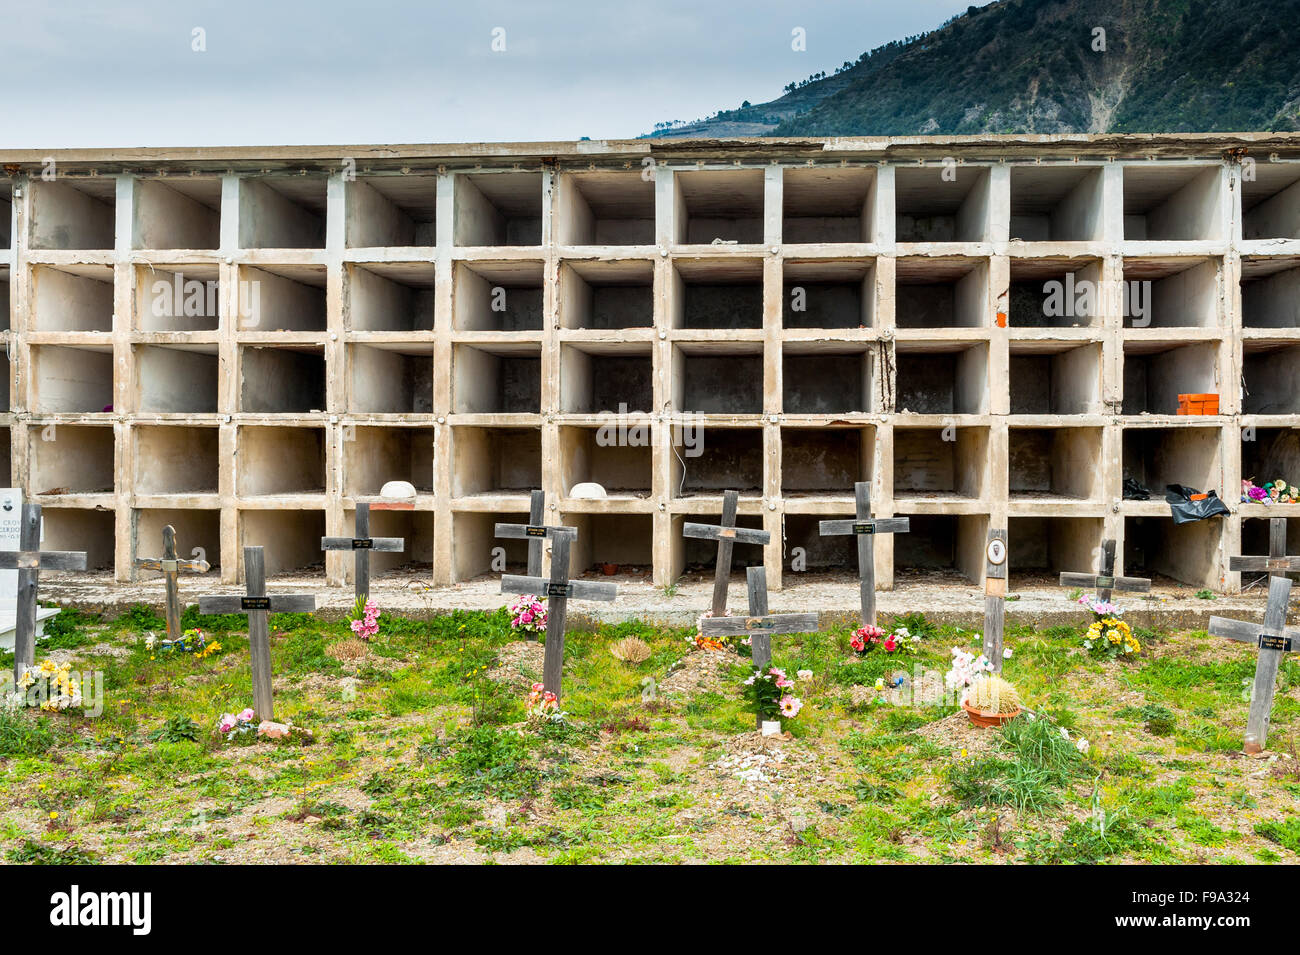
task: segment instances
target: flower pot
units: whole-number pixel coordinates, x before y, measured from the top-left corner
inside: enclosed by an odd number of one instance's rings
[[[601,569],[604,575],[609,576],[617,575],[620,565],[616,563],[601,563]]]
[[[1019,708],[1009,713],[1000,714],[983,712],[975,709],[963,702],[962,707],[966,712],[972,724],[982,728],[995,728],[1017,717],[1023,711]]]

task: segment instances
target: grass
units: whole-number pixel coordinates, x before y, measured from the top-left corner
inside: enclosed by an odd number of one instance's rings
[[[159,621],[140,606],[111,622],[67,610],[51,621],[39,652],[72,659],[75,669],[103,673],[103,715],[0,711],[0,858],[15,863],[147,862],[455,862],[487,858],[545,862],[976,862],[994,859],[1034,863],[1298,861],[1300,825],[1291,812],[1300,784],[1294,758],[1269,765],[1238,757],[1246,710],[1242,681],[1253,674],[1254,659],[1192,633],[1143,635],[1150,649],[1134,662],[1098,662],[1081,652],[1079,627],[1010,628],[1006,672],[1032,711],[997,731],[973,732],[952,702],[893,705],[849,695],[895,674],[945,670],[952,646],[970,646],[972,634],[911,615],[892,622],[924,636],[917,657],[851,656],[847,629],[776,640],[776,665],[814,673],[796,686],[806,705],[786,739],[760,741],[740,691],[748,659],[688,652],[687,632],[631,622],[567,635],[562,723],[529,728],[524,697],[540,668],[540,648],[515,642],[504,613],[456,613],[422,622],[386,615],[368,660],[350,666],[329,653],[349,631],[305,614],[272,616],[276,717],[313,731],[310,746],[246,738],[231,743],[213,732],[220,715],[250,704],[245,619],[185,614],[185,624],[217,633],[225,651],[207,659],[149,653],[142,639]],[[1289,660],[1281,672],[1272,730],[1274,751],[1288,751],[1300,709],[1300,671]],[[637,666],[618,662],[606,646],[627,635],[645,640],[652,655]],[[693,684],[673,675],[687,655],[687,671],[711,661]]]

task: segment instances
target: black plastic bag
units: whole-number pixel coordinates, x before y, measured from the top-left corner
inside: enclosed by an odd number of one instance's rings
[[[1150,499],[1150,494],[1149,490],[1132,478],[1125,478],[1123,481],[1123,498],[1126,500],[1146,501]]]
[[[1168,484],[1165,497],[1171,508],[1172,518],[1177,525],[1211,517],[1230,514],[1229,510],[1213,490],[1205,493],[1202,498],[1193,501],[1193,496],[1199,496],[1201,492],[1182,485]]]

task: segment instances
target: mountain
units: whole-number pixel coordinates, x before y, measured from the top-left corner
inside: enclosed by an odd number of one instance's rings
[[[1300,120],[1300,0],[1001,0],[983,7],[972,7],[930,33],[885,44],[838,68],[789,85],[779,100],[722,111],[696,123],[660,123],[650,137],[810,136],[1104,132],[1186,132],[1297,130]]]

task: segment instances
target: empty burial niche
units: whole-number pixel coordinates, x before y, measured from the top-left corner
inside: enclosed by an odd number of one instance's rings
[[[787,328],[823,328],[834,329],[870,327],[874,324],[875,294],[875,271],[873,260],[789,260],[784,265],[782,304],[783,326]]]
[[[1243,344],[1243,376],[1242,411],[1246,414],[1275,415],[1300,413],[1300,344],[1285,345],[1249,340]]]
[[[543,264],[539,261],[456,263],[453,290],[453,327],[459,331],[494,331],[498,332],[539,331],[543,328],[544,278]]]
[[[456,174],[454,181],[454,212],[453,233],[455,246],[537,246],[542,244],[543,180],[541,173],[519,172],[496,172],[476,174]]]
[[[220,513],[219,509],[169,508],[145,508],[133,510],[133,555],[134,559],[161,558],[163,554],[163,527],[170,525],[175,530],[177,556],[183,560],[205,559],[210,565],[209,575],[219,576],[221,552],[220,543]],[[162,579],[161,571],[137,570],[138,578],[146,580]],[[188,579],[193,575],[187,572],[183,578]]]
[[[237,329],[249,332],[324,332],[327,327],[326,287],[327,279],[326,267],[305,265],[297,266],[240,267],[239,274]]]
[[[678,260],[672,274],[673,293],[670,299],[670,326],[681,329],[759,329],[763,327],[763,268],[760,260]]]
[[[237,495],[242,498],[265,496],[308,495],[322,494],[325,489],[325,457],[326,437],[323,429],[275,426],[241,426],[238,430],[238,444],[235,463]]]
[[[162,249],[186,249],[209,250],[216,249],[220,246],[221,179],[214,177],[194,177],[186,176],[161,179],[136,179],[133,189],[133,248],[149,250]]]
[[[621,414],[652,411],[653,402],[653,363],[649,344],[612,342],[564,345],[561,355],[560,401],[561,412],[580,414]]]
[[[1269,554],[1270,538],[1270,518],[1244,518],[1241,522],[1241,555],[1265,555]],[[1284,553],[1289,555],[1300,553],[1300,520],[1292,518],[1283,518],[1286,529],[1286,547]],[[1241,582],[1244,587],[1254,581],[1267,589],[1269,575],[1259,572],[1243,572]],[[1295,571],[1288,574],[1294,580],[1296,576]]]
[[[502,428],[454,427],[452,435],[452,495],[459,498],[480,495],[511,494],[525,494],[541,486],[542,477],[541,458],[541,432],[539,428]]]
[[[703,170],[674,173],[675,194],[674,239],[677,244],[705,245],[714,243],[759,244],[764,241],[764,173],[762,169],[740,169],[736,170]]]
[[[134,487],[138,493],[152,495],[214,493],[219,492],[219,471],[220,449],[219,432],[216,427],[197,427],[177,425],[139,426],[131,428],[134,443]]]
[[[704,343],[692,343],[674,348],[672,373],[673,407],[682,412],[730,414],[761,414],[763,410],[763,358],[759,344],[715,346]]]
[[[831,574],[856,580],[858,576],[857,540],[853,535],[825,536],[820,535],[820,521],[824,519],[852,519],[854,512],[850,509],[842,513],[827,515],[786,514],[783,523],[783,551],[786,565],[793,573],[784,578],[785,583],[796,585],[804,580],[804,572],[815,574]]]
[[[1242,233],[1244,239],[1300,238],[1300,164],[1293,162],[1256,162],[1253,167],[1254,175],[1249,181],[1243,176],[1241,181]]]
[[[1223,471],[1220,459],[1220,437],[1218,428],[1189,426],[1174,428],[1146,428],[1126,427],[1123,432],[1122,447],[1122,478],[1134,481],[1151,492],[1152,499],[1161,500],[1168,484],[1181,484],[1201,491],[1214,490],[1226,499],[1232,500],[1236,496],[1223,486]]]
[[[0,427],[0,478],[10,482],[7,486],[13,487],[12,450],[12,440],[11,427]]]
[[[650,571],[653,563],[653,516],[648,514],[610,514],[566,513],[562,515],[563,525],[578,527],[578,535],[571,548],[571,572],[597,575],[601,577],[620,575],[644,575]]]
[[[369,263],[345,265],[345,276],[347,309],[346,326],[354,331],[373,332],[428,332],[434,329],[435,266],[427,263]]]
[[[1200,343],[1180,346],[1167,340],[1137,341],[1124,342],[1123,399],[1122,413],[1126,415],[1149,414],[1171,415],[1178,413],[1178,394],[1203,394],[1220,392],[1217,343]]]
[[[43,506],[43,516],[41,550],[46,551],[84,551],[87,556],[87,572],[111,572],[115,567],[115,515],[112,508],[68,508],[47,505]],[[61,573],[75,574],[81,571],[58,572],[41,569],[41,580],[45,581],[47,573],[57,575]]]
[[[528,511],[458,511],[453,514],[453,538],[455,545],[452,549],[453,579],[457,581],[469,580],[483,574],[493,573],[494,579],[501,573],[526,574],[528,559],[528,544],[527,540],[499,538],[495,536],[495,523],[528,524],[529,517]]]
[[[324,570],[324,555],[320,548],[320,538],[326,535],[325,512],[318,510],[272,509],[243,509],[238,513],[241,530],[239,558],[242,571],[242,547],[262,545],[266,576],[317,573]]]
[[[590,329],[599,330],[648,327],[654,326],[653,262],[641,260],[615,261],[568,262],[561,266],[559,274],[559,310],[561,327],[568,329]]]
[[[1243,257],[1241,261],[1241,283],[1242,325],[1249,328],[1300,328],[1300,257]]]
[[[985,427],[895,428],[894,433],[894,469],[893,482],[895,497],[919,500],[953,498],[981,498],[989,487],[988,462],[989,429]]]
[[[220,363],[217,344],[191,345],[134,345],[136,391],[139,410],[143,412],[168,413],[215,413],[218,407]]]
[[[990,240],[990,175],[987,167],[934,164],[922,167],[900,166],[895,169],[895,199],[896,241],[906,243],[931,242],[981,242]]]
[[[284,346],[280,347],[242,346],[241,351],[240,411],[255,413],[284,413],[299,414],[322,411],[325,407],[326,363],[324,349],[318,346]]]
[[[241,248],[273,248],[296,249],[324,248],[327,201],[327,181],[324,177],[286,176],[282,177],[249,178],[241,180],[239,188],[239,239]]]
[[[1220,199],[1223,173],[1220,166],[1177,165],[1171,162],[1146,165],[1126,165],[1123,171],[1123,220],[1125,241],[1178,241],[1223,239],[1224,225]]]
[[[101,265],[69,265],[57,268],[43,266],[33,267],[31,275],[31,329],[36,331],[112,332],[114,306],[113,293],[113,268]]]
[[[1097,241],[1103,238],[1103,175],[1101,167],[1071,164],[1062,166],[1038,165],[1012,167],[1010,173],[1010,239],[1026,241]]]
[[[394,537],[403,539],[405,543],[404,551],[396,552],[373,551],[370,556],[371,578],[406,576],[431,569],[433,564],[435,516],[431,511],[392,511],[371,509],[371,535],[375,537]],[[349,584],[353,581],[354,561],[348,556],[344,561],[344,573]],[[348,512],[348,528],[354,526],[354,512]]]
[[[434,490],[433,467],[436,433],[430,428],[347,425],[342,431],[344,469],[344,495],[354,497],[374,496],[379,494],[384,484],[396,480],[409,481],[420,494],[431,494]]]
[[[910,533],[888,535],[894,547],[895,583],[901,586],[946,583],[978,582],[982,579],[985,567],[985,551],[989,518],[984,515],[936,515],[899,513],[909,518]]]
[[[986,414],[988,403],[988,347],[986,343],[955,345],[947,343],[906,342],[898,344],[896,354],[894,407],[900,413],[923,414]]]
[[[111,410],[113,402],[113,361],[112,346],[67,346],[39,345],[30,348],[33,368],[33,411],[90,413]],[[0,389],[7,399],[7,389]]]
[[[706,575],[711,582],[715,572],[717,554],[717,540],[683,537],[683,526],[686,522],[719,526],[722,520],[719,512],[676,515],[672,518],[670,536],[677,558],[676,564],[685,572]],[[750,566],[763,566],[763,547],[751,546],[733,547],[731,580],[746,581],[745,569]],[[739,514],[734,522],[738,527],[762,530],[765,524],[761,515]],[[729,598],[735,603],[734,609],[729,601],[729,611],[743,613],[744,598],[737,595]]]
[[[1220,312],[1221,290],[1221,260],[1198,258],[1125,258],[1124,262],[1122,311],[1125,327],[1219,327],[1222,323]]]
[[[348,248],[388,247],[430,247],[436,244],[437,176],[395,175],[360,176],[345,185],[345,243]]]
[[[10,272],[7,266],[0,266],[0,331],[7,331],[11,328],[10,313],[11,291]]]
[[[875,449],[874,427],[851,427],[781,428],[781,488],[784,497],[824,496],[852,497],[856,482],[871,480]]]
[[[220,286],[219,269],[217,265],[196,264],[192,265],[162,266],[145,265],[136,267],[135,325],[138,330],[146,332],[183,332],[216,331],[220,324]],[[244,305],[251,306],[251,301],[246,297]],[[111,298],[108,312],[111,319]]]
[[[1105,529],[1101,518],[1067,518],[1027,516],[1009,518],[1007,525],[1007,545],[1011,587],[1039,586],[1057,587],[1061,571],[1092,571],[1097,569],[1097,556]]]
[[[609,496],[643,498],[650,496],[653,484],[653,454],[651,425],[647,423],[612,423],[597,427],[560,427],[559,436],[563,485],[566,497],[576,484],[591,482],[601,485]]]
[[[541,370],[540,345],[509,345],[473,346],[458,344],[453,349],[453,410],[460,414],[540,414],[541,396]]]
[[[115,213],[116,179],[112,177],[92,177],[80,180],[33,181],[29,184],[31,207],[28,244],[30,248],[40,250],[111,250],[115,244]]]
[[[1101,324],[1104,307],[1102,289],[1100,260],[1085,258],[1045,257],[1041,258],[1013,258],[1010,262],[1010,282],[1008,300],[1008,319],[1010,326],[1021,328],[1055,328],[1094,327]]]
[[[868,243],[874,240],[873,231],[876,183],[874,170],[866,167],[846,168],[827,168],[791,167],[783,171],[783,222],[782,241],[787,244],[798,243]]]
[[[1010,343],[1008,378],[1010,413],[1018,415],[1049,414],[1055,415],[1096,414],[1104,410],[1101,401],[1102,343],[1075,344],[1023,340]]]
[[[29,446],[31,475],[31,489],[35,494],[47,495],[112,492],[114,488],[114,435],[112,427],[56,424],[43,428]]]
[[[838,345],[822,342],[787,342],[783,351],[782,411],[786,414],[846,414],[871,412],[872,407],[874,352],[863,346]]]
[[[1218,589],[1221,585],[1218,567],[1223,521],[1219,519],[1202,520],[1178,525],[1169,517],[1126,517],[1124,523],[1123,563],[1120,572],[1126,575],[1152,578],[1159,586],[1162,578],[1198,588]]]
[[[700,495],[715,496],[726,490],[736,490],[742,495],[760,495],[762,491],[764,477],[763,430],[759,428],[723,428],[708,426],[686,426],[674,432],[674,454],[671,460],[671,488],[674,496],[689,497]]]
[[[989,325],[988,291],[989,277],[987,260],[955,257],[908,257],[897,260],[896,279],[896,325],[900,328],[938,328],[985,327]]]
[[[354,413],[379,414],[431,414],[433,409],[433,344],[351,343],[347,347],[350,372],[348,408]]]
[[[593,171],[567,174],[562,178],[556,210],[557,243],[561,245],[653,245],[655,240],[655,200],[653,179],[643,178],[640,172]]]
[[[1241,476],[1260,486],[1281,478],[1289,484],[1294,480],[1293,475],[1300,475],[1300,430],[1289,428],[1243,428],[1240,448]]]
[[[1102,459],[1102,429],[1069,427],[1035,428],[1011,427],[1008,432],[1009,492],[1013,499],[1028,500],[1085,500],[1100,497],[1105,489],[1102,485],[1100,463]]]

